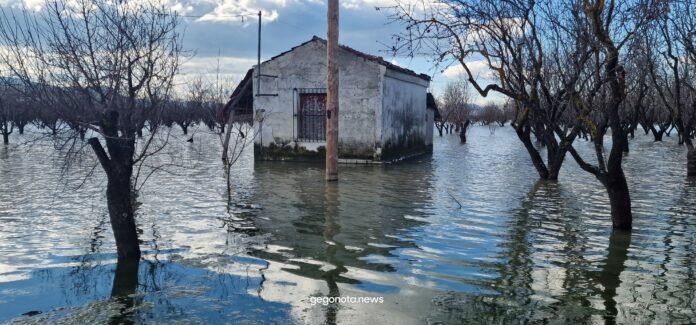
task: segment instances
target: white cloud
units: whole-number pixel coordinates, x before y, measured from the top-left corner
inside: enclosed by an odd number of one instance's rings
[[[257,14],[260,10],[262,13],[262,22],[268,23],[277,20],[279,16],[278,10],[286,7],[289,5],[303,2],[314,3],[318,0],[198,0],[198,3],[202,3],[215,6],[211,12],[207,13],[196,21],[223,22],[231,22],[236,23],[241,22],[245,23],[254,21]]]
[[[487,61],[483,60],[477,60],[473,61],[467,62],[467,66],[472,73],[475,78],[480,79],[489,79],[487,80],[495,79],[494,73],[489,69]],[[456,63],[448,67],[442,73],[443,76],[450,79],[457,78],[461,76],[466,74],[466,73],[462,65],[458,63]]]
[[[392,0],[344,0],[339,2],[343,8],[351,10],[361,9],[368,8],[374,10],[375,7],[388,7],[396,5],[398,1]]]
[[[42,8],[45,3],[45,0],[0,0],[0,7],[5,7],[20,8],[24,7],[30,10],[34,11],[38,11]]]

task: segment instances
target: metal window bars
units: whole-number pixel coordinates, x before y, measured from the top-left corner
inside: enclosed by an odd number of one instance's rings
[[[299,108],[297,114],[297,123],[298,129],[297,140],[305,142],[321,142],[325,141],[326,127],[326,88],[302,88],[297,90],[299,97]]]

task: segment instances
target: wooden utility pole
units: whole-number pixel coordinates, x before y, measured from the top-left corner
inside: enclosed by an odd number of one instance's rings
[[[261,92],[260,93],[261,81],[261,64],[260,60],[261,54],[260,56],[261,46],[261,27],[262,11],[258,11],[258,38],[257,45],[258,45],[257,52],[257,65],[256,69],[257,75],[257,88],[256,93],[258,96]]]
[[[327,42],[327,92],[326,115],[326,181],[334,181],[338,180],[338,172],[337,168],[338,158],[338,132],[339,102],[338,98],[339,86],[339,72],[337,59],[338,49],[338,31],[339,23],[338,0],[329,0],[328,4],[327,19],[328,23]]]

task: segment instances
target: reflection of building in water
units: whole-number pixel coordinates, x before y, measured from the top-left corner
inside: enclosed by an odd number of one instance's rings
[[[381,305],[317,306],[319,311],[310,311],[310,318],[323,320],[328,323],[347,317],[345,313],[354,313],[359,310],[374,310],[373,316],[363,315],[356,319],[368,320],[372,317],[396,317],[387,310],[394,308],[428,308],[431,294],[410,289],[399,272],[398,265],[409,262],[399,258],[398,251],[404,249],[418,249],[414,242],[404,239],[403,234],[426,224],[422,210],[431,200],[429,192],[419,190],[430,185],[429,161],[422,161],[385,168],[381,167],[346,166],[341,170],[342,178],[338,184],[324,181],[321,166],[294,163],[290,164],[262,163],[256,166],[255,173],[258,180],[256,191],[260,195],[254,200],[263,208],[256,211],[254,221],[260,232],[272,234],[272,247],[261,247],[250,254],[271,261],[261,295],[265,300],[282,301],[288,300],[277,284],[283,283],[285,291],[292,290],[295,299],[305,299],[299,306],[306,310],[311,306],[308,301],[311,296],[332,297],[401,295],[401,305],[394,304],[398,299],[384,299],[393,306]],[[404,304],[403,297],[413,295],[415,306]]]
[[[334,189],[319,177],[323,170],[300,164],[263,164],[255,169],[259,179],[257,193],[262,193],[255,202],[259,202],[263,207],[255,218],[256,225],[264,232],[273,234],[273,243],[292,250],[293,262],[300,269],[291,271],[316,279],[322,279],[325,262],[334,265],[340,262],[346,266],[382,272],[395,272],[394,264],[398,263],[391,251],[403,248],[416,248],[414,243],[400,239],[399,235],[404,230],[425,224],[409,216],[420,215],[418,211],[429,199],[428,194],[418,191],[425,182],[429,182],[429,175],[423,172],[424,165],[400,165],[393,169],[355,167],[342,169],[342,182]],[[411,174],[411,178],[392,177],[391,173]],[[281,256],[271,255],[264,258],[287,260]],[[332,257],[327,259],[327,251],[330,247]],[[352,282],[344,278],[338,278],[339,282]]]

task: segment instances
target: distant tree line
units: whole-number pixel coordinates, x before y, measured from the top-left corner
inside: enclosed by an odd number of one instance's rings
[[[85,123],[98,120],[98,114],[93,110],[82,108],[85,103],[75,103],[76,94],[64,95],[65,90],[55,92],[56,96],[66,95],[64,99],[54,99],[51,105],[44,105],[41,101],[37,101],[31,94],[17,89],[23,86],[15,82],[13,86],[10,81],[4,80],[0,85],[0,131],[5,145],[9,144],[9,136],[16,131],[20,136],[24,134],[25,129],[29,124],[52,135],[56,135],[63,130],[70,134],[77,134],[83,141],[88,128]],[[215,96],[213,85],[204,82],[202,77],[197,77],[192,80],[187,81],[189,88],[185,94],[167,99],[155,110],[151,110],[137,116],[136,125],[140,126],[135,132],[141,138],[144,130],[152,131],[161,126],[171,127],[178,126],[186,136],[191,127],[201,125],[207,126],[210,131],[223,132],[226,121],[222,109],[224,105],[220,96]],[[135,106],[143,104],[136,101]]]

